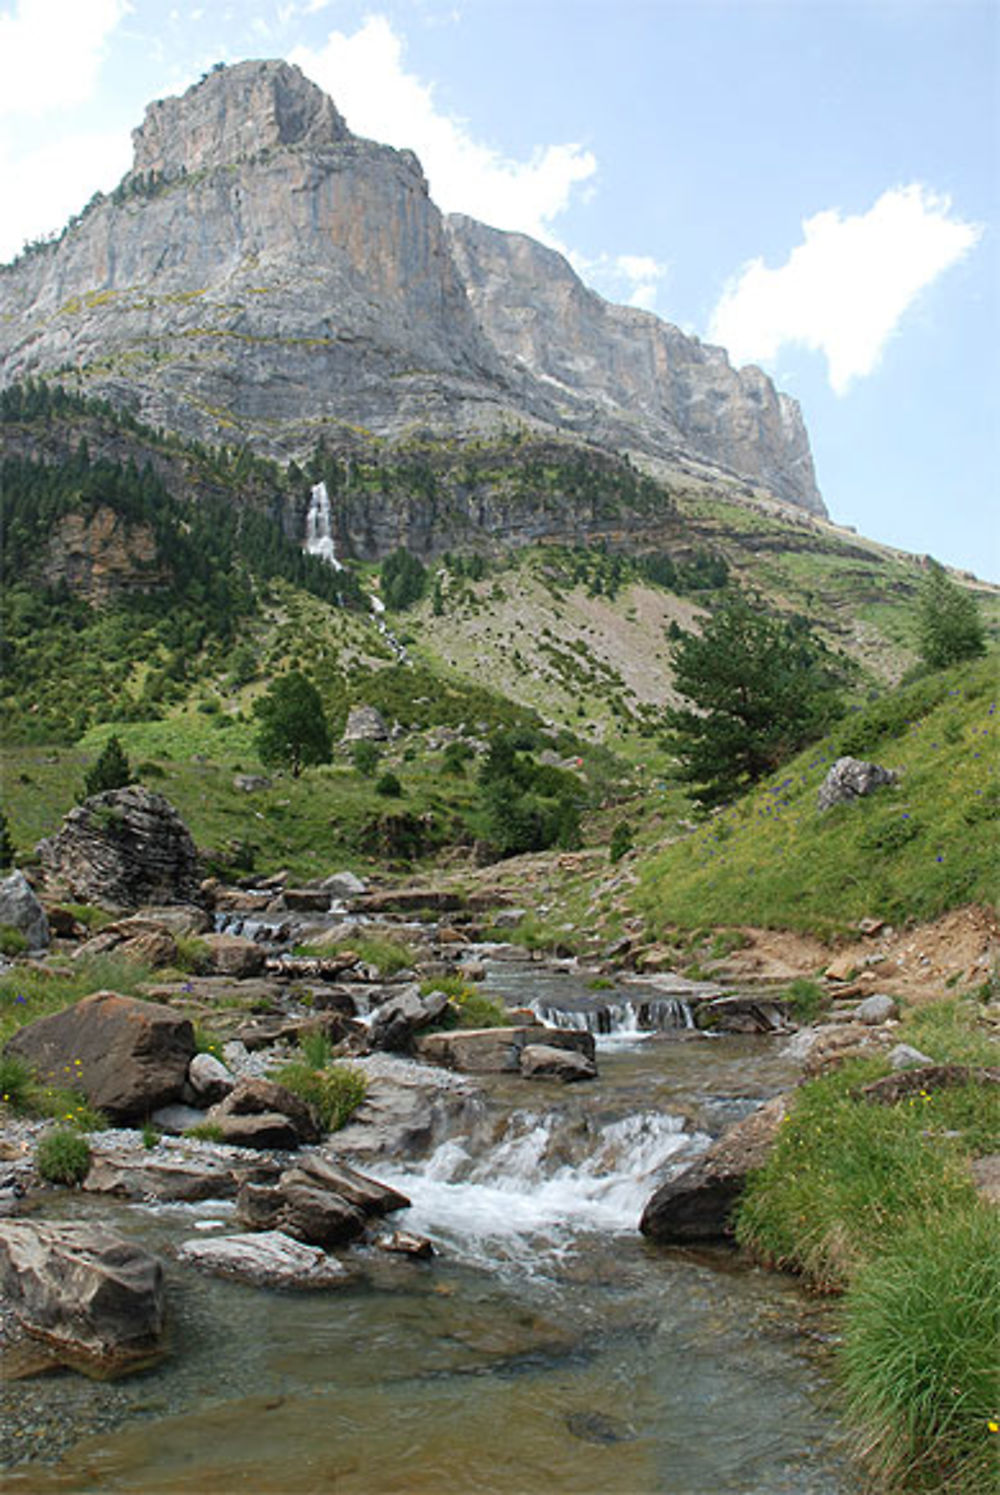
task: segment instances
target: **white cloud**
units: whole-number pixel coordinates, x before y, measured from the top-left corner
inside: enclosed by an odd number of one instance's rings
[[[16,8],[0,13],[0,115],[26,114],[36,117],[54,108],[64,108],[85,102],[94,95],[106,40],[129,10],[127,0],[17,0]]]
[[[0,201],[18,203],[16,223],[6,213],[0,221],[0,262],[7,262],[20,252],[26,239],[33,239],[61,229],[69,217],[84,206],[84,197],[95,190],[111,190],[131,164],[131,144],[127,134],[108,132],[69,137],[39,148],[17,159],[0,155]],[[81,193],[81,183],[87,184]]]
[[[977,245],[983,228],[951,216],[951,199],[916,183],[887,190],[867,213],[844,217],[838,209],[824,210],[803,222],[803,242],[794,248],[783,266],[771,271],[760,258],[748,263],[726,288],[712,316],[709,338],[727,348],[735,364],[758,361],[772,364],[781,348],[796,344],[826,355],[830,385],[842,395],[854,380],[874,371],[886,344],[917,294]]]
[[[538,145],[526,161],[514,160],[472,136],[465,121],[438,110],[432,87],[404,69],[401,39],[384,16],[370,16],[353,35],[332,31],[321,51],[298,47],[290,58],[331,95],[353,132],[397,147],[413,149],[421,159],[435,202],[445,211],[463,212],[499,228],[523,232],[557,245],[551,222],[567,207],[575,187],[593,176],[598,166],[593,155],[578,144]]]
[[[641,309],[653,311],[662,282],[668,274],[670,266],[647,255],[617,254],[604,254],[598,257],[587,257],[572,252],[569,257],[576,272],[584,281],[609,299]]]

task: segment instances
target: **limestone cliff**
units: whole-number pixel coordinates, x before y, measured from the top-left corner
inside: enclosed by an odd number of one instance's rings
[[[156,425],[206,439],[241,442],[281,457],[305,455],[320,437],[358,428],[394,440],[422,431],[459,437],[516,423],[543,431],[568,431],[660,464],[724,470],[814,512],[824,513],[798,409],[756,369],[733,371],[722,350],[706,347],[649,314],[610,305],[585,288],[563,259],[520,235],[504,234],[460,217],[443,222],[414,155],[353,137],[332,102],[295,68],[281,62],[250,62],[215,70],[181,97],[152,103],[134,138],[134,168],[110,197],[96,197],[58,240],[0,270],[0,383],[56,370]]]

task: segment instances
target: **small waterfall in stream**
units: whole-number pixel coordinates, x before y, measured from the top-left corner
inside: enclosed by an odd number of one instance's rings
[[[693,1029],[695,1025],[690,1005],[683,998],[668,996],[645,996],[639,999],[615,993],[607,998],[577,998],[571,1002],[556,1003],[543,999],[530,1002],[531,1009],[541,1021],[552,1027],[589,1032],[604,1038],[634,1039],[657,1032],[680,1029]]]
[[[336,555],[335,544],[332,534],[331,504],[325,482],[321,481],[311,488],[310,502],[306,516],[306,533],[305,548],[308,553],[317,556],[338,570],[343,569]]]

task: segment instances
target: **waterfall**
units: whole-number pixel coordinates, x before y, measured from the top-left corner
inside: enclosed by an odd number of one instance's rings
[[[315,555],[338,570],[342,569],[341,563],[337,560],[331,524],[331,505],[325,482],[321,481],[312,487],[309,507],[306,516],[306,533],[305,548],[307,553]]]
[[[561,1109],[545,1112],[516,1109],[490,1141],[475,1133],[446,1140],[422,1163],[382,1166],[378,1177],[402,1189],[412,1201],[405,1218],[406,1228],[433,1236],[462,1258],[516,1262],[519,1271],[532,1271],[534,1253],[561,1253],[579,1232],[634,1232],[643,1207],[663,1170],[700,1152],[709,1140],[701,1134],[688,1132],[681,1116],[645,1111],[609,1120],[599,1116],[584,1117]]]
[[[691,1008],[685,1000],[671,996],[644,996],[639,999],[614,995],[605,1000],[598,998],[579,998],[556,1002],[540,999],[530,1002],[530,1007],[541,1021],[552,1027],[588,1031],[600,1038],[636,1038],[663,1030],[689,1029],[695,1026]]]

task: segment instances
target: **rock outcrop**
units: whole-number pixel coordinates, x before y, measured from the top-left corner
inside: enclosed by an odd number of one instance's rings
[[[40,842],[37,849],[49,884],[77,901],[127,909],[150,903],[195,903],[199,890],[199,866],[195,843],[180,816],[166,798],[137,784],[90,797],[67,815],[57,835]]]
[[[873,793],[876,789],[895,783],[897,776],[894,771],[866,761],[846,756],[838,759],[829,770],[818,792],[817,803],[821,812],[840,804],[847,804]]]
[[[0,879],[0,925],[17,930],[25,938],[29,951],[45,950],[50,944],[50,929],[45,911],[22,871],[16,869]]]
[[[564,259],[521,235],[501,233],[464,218],[441,219],[415,155],[353,137],[332,102],[294,67],[273,60],[217,69],[180,97],[155,102],[134,137],[134,167],[110,196],[97,195],[54,244],[38,247],[0,272],[7,315],[0,327],[0,378],[4,383],[73,365],[88,390],[132,409],[148,423],[206,439],[239,439],[279,456],[304,456],[322,430],[335,437],[357,427],[394,440],[418,430],[462,436],[517,424],[542,432],[569,432],[670,469],[745,480],[816,513],[824,513],[798,408],[757,369],[732,370],[722,349],[708,347],[648,313],[609,305],[584,287]]]

